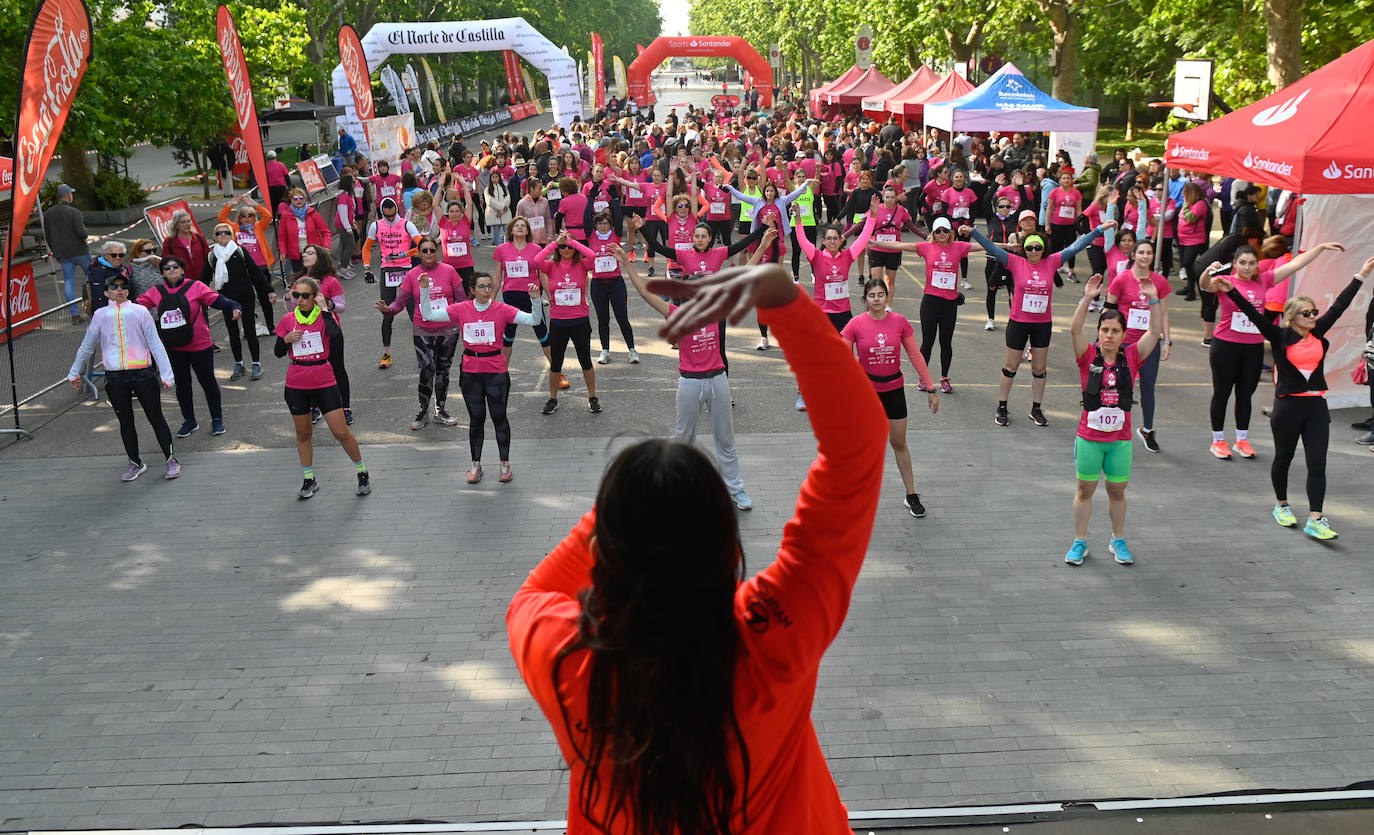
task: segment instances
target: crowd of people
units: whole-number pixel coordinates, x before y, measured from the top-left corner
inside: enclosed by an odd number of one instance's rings
[[[1122,386],[1084,414],[1076,457],[1080,485],[1106,478],[1113,509],[1113,553],[1130,562],[1121,522],[1134,442],[1159,453],[1155,389],[1181,305],[1198,303],[1213,379],[1211,452],[1219,458],[1256,456],[1248,438],[1252,402],[1266,359],[1263,342],[1283,342],[1252,321],[1232,293],[1267,315],[1266,324],[1291,329],[1287,279],[1339,243],[1290,253],[1294,196],[1253,184],[1165,170],[1158,160],[1133,159],[1121,148],[1104,167],[1090,153],[1076,165],[1067,152],[1046,153],[1030,135],[920,133],[897,123],[817,119],[787,106],[761,113],[716,98],[710,108],[616,116],[521,135],[407,149],[397,161],[347,154],[329,217],[287,183],[274,184],[276,213],[242,195],[222,207],[211,243],[195,233],[190,216],[178,216],[165,242],[137,241],[129,264],[123,244],[111,240],[91,268],[91,308],[103,308],[112,278],[127,279],[125,303],[141,304],[157,315],[183,419],[176,438],[198,431],[192,380],[200,382],[214,434],[226,432],[207,322],[209,306],[223,311],[234,361],[230,380],[262,378],[259,338],[276,334],[275,355],[291,359],[286,398],[296,426],[307,497],[315,492],[308,427],[322,418],[343,442],[354,417],[339,314],[347,305],[344,284],[359,276],[377,289],[379,370],[392,367],[395,316],[408,315],[419,378],[413,430],[459,423],[446,402],[454,362],[469,422],[470,482],[481,480],[485,422],[493,422],[502,481],[511,480],[508,365],[521,325],[529,327],[548,364],[549,391],[541,414],[554,415],[571,384],[563,368],[571,347],[591,414],[603,412],[594,368],[613,362],[612,331],[618,331],[629,363],[640,362],[628,305],[634,296],[670,318],[676,298],[644,289],[660,267],[669,280],[699,281],[730,266],[778,264],[801,283],[864,365],[890,420],[889,435],[912,516],[924,516],[906,445],[901,350],[906,350],[933,411],[955,387],[954,336],[959,308],[973,289],[969,253],[984,252],[985,330],[998,329],[998,292],[1006,288],[1005,346],[994,425],[1011,424],[1010,393],[1022,363],[1031,365],[1029,420],[1042,428],[1056,290],[1092,274],[1083,314],[1099,313],[1098,350],[1073,344],[1086,386]],[[676,436],[691,439],[702,407],[711,413],[721,473],[738,508],[751,507],[733,446],[724,324],[676,345],[681,360]],[[1294,445],[1280,442],[1274,469],[1277,519],[1287,524],[1286,471]],[[1309,535],[1335,536],[1321,511],[1321,488],[1309,482]],[[1326,451],[1306,417],[1298,421],[1312,476]],[[293,309],[281,316],[270,277],[274,266],[288,274]],[[897,294],[920,291],[919,323],[890,310]],[[921,262],[915,289],[899,287],[898,273],[907,252]],[[757,351],[772,351],[768,323],[760,317]],[[124,430],[132,471],[139,460],[132,426]],[[1274,432],[1292,416],[1278,394]],[[1234,442],[1227,444],[1224,422],[1234,400]],[[1134,429],[1129,416],[1113,399],[1141,407]],[[475,252],[490,245],[490,269],[480,270]],[[1274,349],[1272,362],[1282,375],[1288,349]],[[863,291],[856,318],[851,280]],[[147,387],[127,388],[146,405]],[[809,409],[799,388],[796,409]]]

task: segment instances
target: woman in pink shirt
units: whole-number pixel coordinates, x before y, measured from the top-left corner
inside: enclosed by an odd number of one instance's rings
[[[1050,228],[1050,244],[1055,251],[1063,250],[1077,238],[1077,223],[1081,213],[1082,195],[1074,185],[1073,174],[1062,170],[1059,175],[1059,185],[1050,191],[1048,212]],[[1075,262],[1072,256],[1065,260],[1070,271],[1074,268]]]
[[[463,202],[451,201],[447,204],[445,216],[438,220],[438,235],[430,235],[440,241],[442,249],[442,261],[454,269],[462,279],[465,298],[471,295],[470,291],[474,268],[472,250],[473,238],[472,229],[474,214],[476,210],[472,192],[465,190]],[[426,235],[425,229],[421,228],[421,233]]]
[[[1168,301],[1170,286],[1162,275],[1153,271],[1155,251],[1154,242],[1146,239],[1133,246],[1133,256],[1128,265],[1109,279],[1104,279],[1107,309],[1120,309],[1125,319],[1124,345],[1136,344],[1150,328],[1153,318],[1159,318],[1160,349],[1142,356],[1139,371],[1142,424],[1135,432],[1149,452],[1160,452],[1153,427],[1155,408],[1155,388],[1160,362],[1169,359],[1171,347]],[[1145,291],[1146,285],[1154,285],[1155,291],[1152,296]],[[1122,235],[1133,241],[1132,233],[1127,232]]]
[[[529,228],[531,241],[542,246],[551,238],[553,231],[553,216],[550,202],[544,195],[542,184],[538,179],[530,178],[524,184],[526,192],[516,205],[513,217],[525,219]]]
[[[1208,247],[1209,239],[1208,221],[1209,217],[1209,204],[1200,187],[1190,181],[1184,187],[1182,194],[1182,207],[1177,219],[1177,238],[1179,246],[1181,267],[1186,275],[1186,286],[1181,292],[1189,302],[1196,298],[1200,276],[1193,276],[1194,262]]]
[[[897,244],[899,249],[916,252],[925,263],[925,286],[920,309],[922,334],[921,352],[926,361],[930,361],[937,333],[941,348],[941,390],[946,393],[952,392],[949,370],[952,364],[953,346],[952,338],[957,319],[958,309],[964,298],[955,285],[959,263],[965,262],[974,245],[968,242],[955,239],[950,221],[942,216],[934,219],[930,241]]]
[[[437,323],[456,323],[463,350],[459,384],[470,419],[469,439],[471,463],[466,479],[469,484],[479,483],[484,472],[481,463],[484,444],[486,417],[491,417],[500,459],[499,482],[506,483],[513,479],[510,457],[511,428],[507,415],[510,380],[505,352],[498,348],[498,334],[517,324],[541,326],[545,312],[540,300],[540,283],[532,278],[525,281],[525,290],[529,312],[495,299],[497,280],[486,272],[474,275],[473,299],[448,305],[434,304],[431,294],[431,279],[426,274],[420,277],[421,308],[425,321]]]
[[[840,334],[845,343],[855,350],[860,364],[876,391],[889,422],[889,440],[906,493],[904,504],[914,518],[924,518],[926,511],[915,488],[912,462],[906,439],[908,414],[901,363],[901,352],[904,348],[928,395],[928,403],[932,415],[938,412],[939,396],[935,391],[925,359],[917,346],[913,328],[906,318],[890,310],[886,283],[880,278],[869,278],[864,287],[866,310],[847,323]]]
[[[528,283],[533,280],[537,285],[538,271],[534,264],[542,247],[531,238],[529,221],[521,216],[516,216],[507,227],[508,240],[494,250],[493,259],[497,272],[497,280],[501,288],[502,301],[526,313],[532,312],[533,307],[526,290]],[[507,324],[504,332],[502,352],[505,359],[509,363],[516,333],[516,323]],[[542,317],[534,327],[534,332],[547,360],[550,356],[547,327]]]
[[[600,413],[602,408],[596,394],[594,369],[591,357],[591,336],[588,282],[590,263],[594,257],[593,251],[564,231],[536,256],[535,265],[544,275],[544,284],[552,303],[549,326],[550,356],[550,395],[541,412],[547,416],[557,410],[563,360],[570,340],[574,346],[588,393],[588,411],[594,414]]]

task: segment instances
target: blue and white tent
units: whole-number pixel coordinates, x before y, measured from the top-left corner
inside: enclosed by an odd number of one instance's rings
[[[925,106],[924,121],[926,125],[955,133],[962,132],[1012,131],[1035,132],[1053,131],[1066,132],[1096,132],[1099,114],[1098,109],[1075,106],[1059,101],[1035,86],[1012,63],[1007,63],[973,91],[953,100],[931,104]]]

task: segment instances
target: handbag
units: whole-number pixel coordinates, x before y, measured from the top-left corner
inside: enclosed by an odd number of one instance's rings
[[[1369,385],[1369,376],[1367,364],[1362,362],[1355,367],[1351,372],[1352,381],[1357,385]]]

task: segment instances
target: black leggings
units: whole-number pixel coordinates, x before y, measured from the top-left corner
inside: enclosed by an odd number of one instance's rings
[[[529,313],[533,311],[533,303],[527,292],[503,290],[502,298],[505,303],[511,305],[524,312]],[[541,346],[546,346],[548,342],[548,333],[547,326],[542,322],[533,327],[534,333]],[[517,325],[512,322],[505,327],[503,343],[506,347],[512,346],[516,335]]]
[[[437,410],[445,408],[447,391],[450,380],[450,370],[456,348],[460,340],[456,334],[444,335],[422,335],[418,333],[412,336],[419,370],[419,380],[417,391],[421,412],[427,411],[432,393]]]
[[[1092,273],[1104,275],[1104,284],[1109,284],[1112,277],[1107,276],[1107,263],[1104,249],[1101,244],[1092,244],[1085,250],[1089,263]]]
[[[1252,408],[1251,400],[1259,382],[1264,351],[1263,343],[1238,343],[1215,338],[1211,346],[1209,357],[1213,381],[1213,391],[1210,408],[1211,427],[1213,432],[1223,431],[1227,402],[1233,389],[1237,395],[1234,410],[1237,430],[1248,430]]]
[[[722,220],[708,220],[707,222],[713,231],[717,245],[722,245],[728,247],[732,244],[733,226],[733,221],[727,218]]]
[[[160,381],[156,372],[148,368],[130,371],[110,371],[106,373],[106,394],[118,419],[123,446],[130,461],[141,464],[132,401],[137,398],[152,428],[164,457],[172,458],[172,433],[162,413],[160,398]]]
[[[552,374],[561,373],[564,358],[569,341],[573,343],[582,371],[590,370],[592,366],[590,347],[591,330],[589,317],[581,317],[576,319],[554,319],[549,324],[550,370]]]
[[[470,420],[469,439],[471,460],[480,462],[484,443],[486,418],[489,413],[494,427],[500,460],[508,462],[511,436],[511,431],[507,413],[508,398],[511,384],[509,372],[493,373],[471,373],[464,371],[460,373],[460,388]]]
[[[345,367],[344,346],[344,336],[340,332],[331,337],[329,351],[329,361],[336,379],[336,385],[341,396],[343,408],[350,408],[350,381]]]
[[[208,348],[200,351],[190,351],[170,350],[168,352],[174,374],[176,395],[184,421],[195,421],[192,391],[192,372],[200,383],[206,399],[208,409],[212,420],[222,420],[221,393],[214,372],[213,349]]]
[[[1204,244],[1180,245],[1180,269],[1186,272],[1186,288],[1191,291],[1196,291],[1201,274],[1201,270],[1207,265],[1195,265],[1196,260],[1206,249],[1208,245]]]
[[[1012,296],[1012,289],[1011,274],[995,259],[990,257],[985,260],[985,278],[987,286],[986,306],[988,319],[995,319],[996,299],[999,288],[1006,287],[1009,298],[1009,304]]]
[[[224,310],[223,314],[228,335],[232,354],[236,363],[243,363],[243,348],[240,336],[240,328],[243,335],[242,340],[247,342],[250,355],[253,363],[258,363],[260,359],[259,341],[256,334],[254,309],[251,299],[248,303],[240,302],[242,311],[241,318],[236,321],[230,312]]]
[[[597,314],[600,344],[603,351],[609,351],[610,327],[610,310],[614,310],[614,315],[627,348],[633,351],[634,343],[632,327],[629,320],[627,306],[627,291],[623,277],[615,276],[609,279],[593,278],[589,282],[590,297]]]
[[[1076,240],[1077,236],[1076,226],[1072,224],[1050,224],[1050,246],[1053,251],[1058,252],[1066,248]],[[1063,263],[1071,269],[1075,266],[1075,257],[1071,256],[1063,260]]]
[[[822,199],[826,212],[826,222],[832,224],[836,221],[840,213],[841,205],[841,198],[839,194],[822,195]]]
[[[923,295],[920,310],[921,332],[921,352],[928,365],[938,330],[941,353],[941,377],[948,377],[953,354],[952,342],[958,308],[956,300],[947,299],[927,293]]]
[[[795,280],[800,275],[799,270],[801,259],[803,255],[801,248],[798,244],[797,231],[799,224],[794,223],[791,230],[791,243],[792,249],[791,256],[792,274]],[[817,239],[817,229],[816,225],[806,226],[801,226],[803,233],[814,247]]]
[[[1310,512],[1316,514],[1322,510],[1326,486],[1325,472],[1330,430],[1330,418],[1327,403],[1323,397],[1277,396],[1270,421],[1275,447],[1275,455],[1271,468],[1271,478],[1277,500],[1281,503],[1287,500],[1288,471],[1300,439],[1304,448],[1307,470],[1306,488]]]

